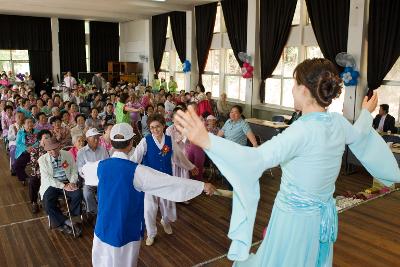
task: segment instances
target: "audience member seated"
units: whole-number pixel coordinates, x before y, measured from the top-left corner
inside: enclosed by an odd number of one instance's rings
[[[54,138],[52,138],[44,141],[44,149],[48,152],[41,156],[38,161],[40,168],[41,181],[40,192],[44,203],[44,207],[49,217],[52,226],[56,228],[63,233],[72,235],[73,233],[72,229],[73,223],[60,211],[58,198],[64,195],[63,189],[69,201],[69,210],[72,217],[80,216],[81,211],[82,191],[77,187],[76,183],[78,179],[78,174],[76,164],[68,151],[61,150],[61,144]],[[75,227],[77,235],[81,235],[81,226],[77,225]]]
[[[55,106],[55,108],[54,106],[51,110],[51,115],[48,120],[51,124],[51,119],[54,117],[61,116],[60,109],[60,108]]]
[[[46,151],[44,149],[44,142],[51,138],[51,133],[48,129],[44,129],[39,131],[37,135],[37,139],[39,143],[38,147],[33,147],[30,153],[31,169],[32,172],[29,176],[28,184],[29,186],[29,196],[31,204],[31,212],[34,214],[39,211],[39,206],[37,202],[38,198],[38,194],[40,186],[40,170],[38,160],[42,155],[46,154]]]
[[[36,117],[37,117],[37,122],[35,126],[35,129],[39,131],[46,129],[47,130],[51,130],[52,127],[50,123],[48,123],[48,120],[44,112],[39,112]]]
[[[224,122],[228,119],[230,110],[227,101],[227,97],[226,93],[222,93],[220,96],[220,97],[217,102],[218,117],[218,121]]]
[[[150,115],[154,114],[154,107],[150,105],[148,105],[145,110],[145,113],[141,120],[142,129],[142,133],[143,137],[148,136],[146,135],[150,134],[150,131],[148,127],[147,121],[149,116],[152,116]]]
[[[16,141],[15,160],[14,169],[19,179],[24,185],[28,177],[25,169],[27,165],[30,161],[30,154],[34,148],[38,146],[37,135],[38,131],[34,129],[34,124],[32,118],[26,118],[24,123],[24,127],[19,130],[17,134]]]
[[[105,148],[99,145],[99,139],[101,135],[96,128],[90,128],[86,133],[87,145],[78,151],[77,158],[77,165],[78,171],[82,178],[85,178],[82,172],[82,169],[85,164],[89,162],[94,162],[102,160],[109,158],[109,154]],[[87,219],[90,223],[95,224],[95,220],[97,213],[97,203],[95,195],[96,195],[97,187],[85,185],[83,187],[83,196],[86,203],[87,215]]]
[[[72,137],[73,138],[77,136],[80,136],[85,135],[87,129],[85,125],[86,118],[85,117],[83,114],[78,114],[75,118],[76,126],[72,128],[70,132]]]
[[[55,116],[54,118],[53,116],[50,122],[52,126],[52,130],[51,130],[53,137],[57,139],[60,143],[62,147],[68,146],[72,144],[72,141],[70,131],[68,128],[62,127],[62,123],[61,118],[60,116]]]
[[[45,116],[50,116],[52,111],[53,106],[54,108],[54,103],[52,99],[50,98],[49,98],[46,103],[46,104],[41,110],[41,112],[43,112],[47,115]],[[44,96],[47,96],[46,93]],[[46,97],[44,97],[45,100]]]
[[[227,139],[234,142],[244,146],[247,144],[247,138],[254,147],[258,147],[257,142],[255,137],[250,127],[246,121],[242,117],[242,107],[235,104],[231,109],[229,116],[230,117],[225,123],[221,130],[219,131],[218,135]]]
[[[76,162],[77,158],[78,151],[85,146],[85,136],[83,135],[79,136],[74,136],[72,139],[73,146],[69,151],[75,162]]]
[[[19,111],[23,113],[25,117],[25,118],[29,118],[33,116],[32,115],[30,111],[30,104],[28,100],[24,98],[21,101],[21,106],[17,108],[17,111]]]
[[[13,107],[9,105],[6,105],[3,112],[2,111],[1,120],[2,134],[3,140],[6,144],[9,129],[11,125],[15,122],[15,117],[13,113]]]
[[[102,136],[100,136],[99,143],[99,145],[105,148],[109,153],[109,155],[113,155],[110,152],[112,150],[112,146],[110,136],[111,127],[112,128],[114,124],[105,124],[104,128],[104,132]]]
[[[107,103],[105,110],[105,111],[99,114],[99,117],[102,121],[103,126],[106,124],[115,124],[116,118],[115,120],[114,107],[112,103]]]
[[[73,122],[72,124],[70,121],[70,114],[65,110],[63,110],[60,115],[62,120],[62,126],[68,129],[72,129],[75,126]]]
[[[206,119],[206,125],[208,132],[213,133],[211,134],[217,135],[220,130],[217,125],[217,118],[212,115],[208,115]]]
[[[390,131],[393,133],[397,133],[397,129],[395,126],[395,118],[389,114],[389,105],[387,104],[382,104],[380,105],[379,114],[374,118],[373,122],[373,126],[375,130],[376,128],[378,132],[386,132]]]
[[[16,175],[14,167],[15,162],[16,144],[16,140],[18,131],[23,128],[25,118],[23,113],[21,112],[16,112],[15,119],[16,117],[16,122],[9,127],[8,136],[7,136],[9,144],[10,165],[11,176],[12,175]]]
[[[95,128],[99,130],[102,129],[102,123],[101,119],[98,118],[99,113],[97,108],[92,108],[90,113],[90,117],[86,120],[85,124],[87,128]]]

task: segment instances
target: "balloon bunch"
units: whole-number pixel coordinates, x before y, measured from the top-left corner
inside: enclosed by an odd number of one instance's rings
[[[21,81],[24,81],[25,75],[26,74],[19,73],[15,76]]]
[[[239,59],[243,62],[243,65],[241,69],[242,75],[242,77],[246,79],[254,77],[253,76],[254,67],[250,64],[250,63],[252,59],[251,56],[244,52],[239,52],[238,55]]]
[[[340,75],[340,76],[343,80],[345,86],[353,86],[357,85],[357,80],[359,76],[359,72],[353,69],[353,67],[347,66],[349,67],[345,67],[343,72]]]
[[[185,60],[183,64],[183,72],[186,73],[191,71],[191,65],[190,61],[186,60]]]

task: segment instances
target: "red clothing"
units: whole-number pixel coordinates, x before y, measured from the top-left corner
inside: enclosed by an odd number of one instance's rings
[[[213,112],[210,104],[208,100],[204,100],[198,103],[198,115],[201,116],[206,112],[210,113],[209,114],[209,115],[213,115]]]

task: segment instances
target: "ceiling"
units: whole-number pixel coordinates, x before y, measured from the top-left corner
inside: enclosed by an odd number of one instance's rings
[[[0,13],[5,14],[53,17],[90,20],[122,22],[148,18],[153,15],[164,13],[171,11],[179,11],[190,10],[193,6],[206,3],[213,2],[212,0],[167,0],[162,2],[151,0],[0,0]]]

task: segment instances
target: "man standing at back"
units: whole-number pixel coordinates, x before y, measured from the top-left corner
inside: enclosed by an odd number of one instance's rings
[[[390,131],[393,133],[397,133],[397,130],[395,126],[395,118],[389,114],[388,115],[389,109],[389,105],[387,104],[382,104],[380,105],[379,114],[374,118],[373,123],[373,127],[379,131],[380,132],[385,132]]]

